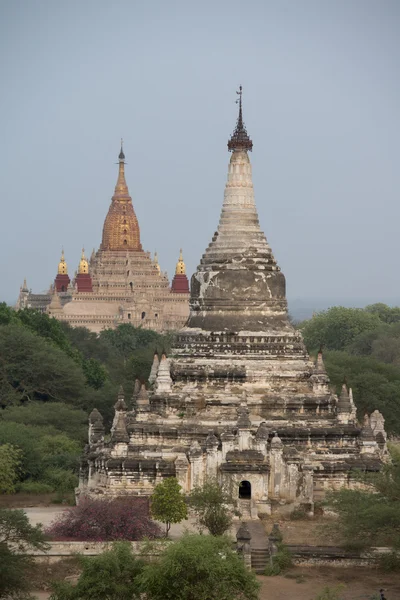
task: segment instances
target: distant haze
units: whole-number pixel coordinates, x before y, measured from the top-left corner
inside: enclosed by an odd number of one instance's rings
[[[116,180],[120,136],[124,138],[127,180],[141,228],[143,248],[158,251],[161,268],[172,275],[181,246],[190,276],[195,269],[217,226],[229,159],[226,144],[237,119],[236,90],[242,83],[245,123],[254,143],[252,162],[256,198],[261,225],[286,277],[289,301],[310,311],[335,303],[360,304],[378,301],[396,302],[400,297],[399,259],[400,255],[400,121],[400,2],[396,0],[246,0],[192,1],[80,0],[18,0],[0,3],[1,146],[0,299],[14,303],[24,276],[34,292],[45,290],[54,278],[63,244],[70,274],[76,270],[83,244],[89,253],[100,244],[102,228]]]

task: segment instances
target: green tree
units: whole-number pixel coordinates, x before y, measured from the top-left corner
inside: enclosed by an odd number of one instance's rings
[[[40,402],[38,401],[16,406],[10,406],[0,412],[0,421],[14,422],[26,425],[44,427],[51,427],[59,432],[63,432],[70,438],[76,440],[81,444],[86,442],[87,438],[88,418],[87,412],[60,402]]]
[[[196,514],[200,529],[205,528],[214,536],[221,536],[232,526],[232,512],[231,508],[236,506],[236,501],[232,496],[231,492],[221,486],[216,479],[209,478],[201,487],[197,487],[192,490],[189,496],[189,504]]]
[[[169,477],[155,487],[151,500],[151,514],[154,519],[166,524],[166,535],[167,537],[172,523],[178,523],[187,518],[187,508],[184,497],[181,493],[182,488],[175,477]]]
[[[135,327],[129,323],[120,325],[115,329],[111,329],[105,330],[100,333],[100,339],[104,339],[107,340],[123,359],[125,364],[134,351],[145,348],[150,345],[155,345],[163,339],[161,335],[152,330],[144,329],[140,327]]]
[[[392,456],[392,463],[385,466],[381,472],[373,475],[360,476],[364,482],[374,487],[370,489],[360,489],[354,490],[344,489],[329,494],[326,503],[338,513],[338,519],[335,523],[335,529],[338,530],[347,546],[354,547],[389,546],[400,552],[400,450],[391,448]]]
[[[79,366],[60,349],[23,327],[17,325],[9,324],[0,327],[0,390],[2,391],[1,404],[6,406],[16,401],[25,402],[31,400],[71,401],[76,402],[84,396],[85,384],[85,378]]]
[[[229,538],[198,535],[185,535],[180,540],[169,545],[158,560],[147,565],[138,580],[147,600],[258,600],[259,584],[254,573],[247,569],[243,561],[232,548],[232,542]]]
[[[377,303],[375,304],[369,305],[363,309],[367,312],[377,315],[382,322],[390,324],[400,322],[400,307],[390,307],[383,303]]]
[[[338,393],[345,377],[349,386],[353,389],[354,397],[360,421],[366,412],[370,413],[376,409],[380,410],[386,419],[385,426],[388,432],[400,433],[400,368],[395,365],[389,365],[379,361],[372,357],[354,356],[346,352],[325,352],[324,357],[325,365],[332,384]]]
[[[33,548],[44,551],[48,549],[48,545],[45,541],[44,535],[39,525],[34,527],[30,525],[27,517],[22,510],[10,510],[0,509],[0,598],[8,598],[18,600],[24,600],[30,597],[30,584],[27,571],[32,565],[32,558],[26,555],[28,548]]]
[[[87,384],[94,389],[98,389],[102,387],[107,378],[107,371],[103,365],[95,358],[89,358],[82,362],[83,373],[85,374]]]
[[[10,444],[0,445],[0,494],[10,494],[15,492],[15,483],[20,479],[21,471],[22,451],[18,448]]]
[[[88,557],[80,556],[79,560],[82,571],[77,583],[63,582],[53,584],[51,600],[131,600],[142,597],[138,582],[138,576],[142,573],[144,562],[133,555],[131,544],[126,542],[115,542],[111,549],[95,557]]]
[[[364,332],[374,330],[380,327],[382,323],[378,315],[374,313],[367,312],[362,309],[337,306],[333,307],[326,311],[320,312],[309,320],[302,322],[299,326],[303,334],[305,342],[309,350],[315,350],[322,346],[329,350],[342,350],[352,343],[357,336]]]

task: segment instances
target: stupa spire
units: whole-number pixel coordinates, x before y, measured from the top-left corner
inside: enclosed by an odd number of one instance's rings
[[[200,327],[206,330],[253,331],[262,331],[267,327],[289,327],[285,291],[285,279],[279,268],[264,234],[261,230],[254,197],[251,165],[248,152],[253,147],[244,125],[242,110],[242,88],[239,93],[239,113],[236,128],[228,144],[228,149],[232,151],[224,197],[218,228],[203,256],[197,271],[193,276],[191,284],[191,312],[188,323],[190,327]]]
[[[121,138],[121,146],[118,161],[119,168],[117,181],[109,210],[104,223],[101,250],[122,251],[126,252],[130,250],[141,251],[142,247],[140,241],[140,231],[138,222],[129,192],[125,177],[125,155],[123,145],[123,141]]]
[[[248,134],[245,126],[243,121],[242,100],[242,86],[240,85],[239,89],[236,93],[240,96],[237,102],[239,105],[239,113],[235,129],[228,143],[228,150],[231,151],[245,150],[246,151],[252,151],[253,143]]]
[[[68,273],[67,265],[65,259],[64,253],[64,249],[62,248],[61,256],[60,261],[58,267],[58,274],[67,275]]]
[[[125,155],[123,149],[123,141],[121,137],[121,147],[120,152],[118,157],[119,161],[119,170],[117,182],[115,187],[115,191],[113,199],[124,200],[131,200],[129,193],[128,187],[125,178],[125,173],[124,169],[125,163]]]

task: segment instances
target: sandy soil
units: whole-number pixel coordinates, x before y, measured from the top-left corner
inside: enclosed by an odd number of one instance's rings
[[[324,587],[329,586],[333,588],[342,584],[344,587],[341,593],[342,600],[370,600],[373,595],[378,593],[382,587],[388,600],[400,600],[400,574],[394,575],[381,574],[367,569],[349,569],[320,567],[316,567],[311,569],[301,568],[292,569],[287,576],[267,577],[260,576],[259,579],[262,585],[260,596],[260,600],[314,600]]]

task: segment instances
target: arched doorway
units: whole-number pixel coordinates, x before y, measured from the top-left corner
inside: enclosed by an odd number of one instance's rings
[[[245,480],[239,483],[239,498],[242,499],[251,499],[251,482]]]

